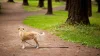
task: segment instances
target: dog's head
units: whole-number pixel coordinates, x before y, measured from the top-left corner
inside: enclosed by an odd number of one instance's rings
[[[18,30],[20,31],[24,31],[25,30],[24,27],[19,27]]]

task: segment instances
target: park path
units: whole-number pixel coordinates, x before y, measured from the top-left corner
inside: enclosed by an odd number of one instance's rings
[[[34,15],[34,16],[40,14],[45,14],[46,12],[46,10],[43,10],[31,12],[25,12],[22,8],[22,7],[21,3],[9,3],[3,2],[2,5],[3,9],[3,13],[0,16],[0,56],[100,56],[100,49],[92,48],[87,47],[82,45],[69,42],[61,40],[60,38],[56,36],[51,34],[44,30],[34,29],[30,27],[23,24],[22,22],[27,16]],[[27,48],[23,49],[25,50],[21,49],[21,43],[20,39],[18,35],[18,30],[16,29],[20,26],[24,26],[27,30],[31,31],[29,30],[33,30],[39,32],[43,32],[43,30],[46,34],[46,35],[42,41],[39,41],[40,47],[39,49],[36,49],[28,45],[27,44]],[[54,8],[54,10],[64,10],[64,6],[59,6],[61,7]],[[35,42],[29,41],[30,43],[34,43]]]

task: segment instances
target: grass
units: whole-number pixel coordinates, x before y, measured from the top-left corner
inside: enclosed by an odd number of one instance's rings
[[[42,28],[42,29],[48,29],[54,26],[59,25],[59,24],[62,24],[65,20],[64,18],[66,18],[67,12],[64,12],[64,11],[57,11],[56,13],[54,13],[54,15],[35,15],[35,16],[30,16],[26,20],[24,20],[24,22],[25,24],[35,27],[35,28],[40,28],[40,29]],[[63,18],[62,16],[64,16]],[[43,26],[45,26],[44,28]],[[56,22],[56,21],[58,21]],[[35,22],[33,23],[33,22]],[[60,15],[61,14],[61,15]],[[65,14],[66,14],[66,15]],[[33,19],[34,18],[34,19]],[[34,24],[35,23],[35,24]]]
[[[65,26],[64,24],[64,27],[60,27],[59,29],[58,26],[55,30],[55,34],[65,40],[73,42],[80,43],[83,45],[85,45],[93,47],[100,48],[100,25],[99,27],[95,25],[87,26],[80,25],[78,26],[73,26],[67,25]]]
[[[44,7],[43,8],[39,8],[38,5],[38,1],[29,1],[29,6],[24,6],[25,11],[34,11],[44,9],[48,8],[47,7],[47,1],[44,2]],[[65,2],[59,2],[61,3],[57,2],[54,2],[53,0],[52,5],[53,7],[57,7],[65,4],[63,3]]]
[[[23,6],[24,10],[27,11],[35,11],[43,9],[46,9],[47,7],[47,1],[44,2],[44,7],[43,8],[39,8],[38,5],[38,0],[29,0],[28,3],[29,1],[29,6]],[[53,7],[57,7],[65,4],[63,3],[65,2],[57,2],[53,1],[52,4]],[[15,1],[22,2],[22,0],[21,0],[17,0]]]
[[[32,11],[41,10],[42,8],[37,7],[38,5],[38,1],[29,1],[29,6],[23,6],[24,10],[27,11]]]
[[[23,6],[23,7],[25,11],[35,11],[43,9],[46,9],[47,7],[47,1],[44,2],[44,7],[43,8],[39,8],[38,5],[38,0],[28,0],[29,6]],[[64,5],[64,2],[57,2],[53,1],[52,4],[53,7],[56,7]],[[22,2],[22,0],[15,0],[15,2]]]
[[[33,27],[36,28],[47,30],[54,34],[55,34],[61,38],[61,39],[72,42],[79,43],[83,45],[85,45],[91,47],[100,48],[100,14],[96,12],[97,8],[94,4],[93,7],[93,15],[94,16],[90,17],[90,21],[91,25],[89,25],[85,26],[87,25],[82,26],[84,25],[73,26],[65,24],[63,23],[66,21],[68,13],[65,11],[58,11],[54,12],[54,15],[49,15],[51,16],[47,15],[44,15],[30,16],[25,19],[23,23],[25,24]]]

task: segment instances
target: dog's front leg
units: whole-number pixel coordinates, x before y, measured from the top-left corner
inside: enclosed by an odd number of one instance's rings
[[[25,47],[25,42],[22,42],[22,49],[26,48]]]

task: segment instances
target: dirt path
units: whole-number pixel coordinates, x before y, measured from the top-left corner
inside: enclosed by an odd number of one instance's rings
[[[28,16],[30,15],[34,15],[34,16],[38,14],[45,14],[46,10],[37,11],[33,12],[24,12],[22,8],[21,3],[13,3],[15,4],[11,3],[10,4],[3,2],[5,3],[2,3],[4,11],[3,9],[3,11],[4,13],[0,15],[0,56],[100,56],[100,49],[90,48],[83,46],[79,44],[72,43],[63,41],[64,40],[59,39],[59,37],[52,35],[46,31],[43,31],[47,34],[46,35],[42,41],[39,41],[40,47],[39,49],[36,49],[31,46],[27,45],[27,48],[23,49],[25,50],[21,49],[21,43],[20,39],[18,35],[18,30],[16,29],[20,26],[23,26],[29,30],[33,30],[35,31],[42,32],[43,30],[34,29],[30,27],[23,25],[22,21]],[[56,8],[53,10],[57,10],[64,9],[64,6]],[[30,43],[34,43],[35,42],[29,41]]]

